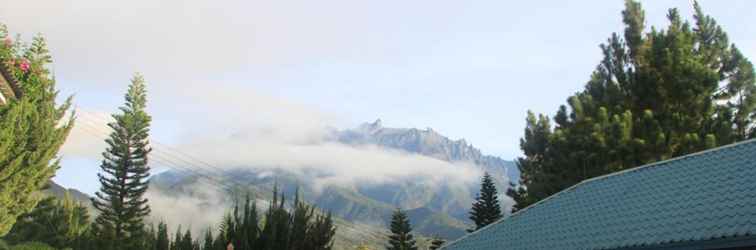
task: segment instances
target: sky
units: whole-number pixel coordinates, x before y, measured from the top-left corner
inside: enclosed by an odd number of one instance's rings
[[[52,68],[62,96],[72,95],[82,123],[96,128],[104,125],[96,119],[117,110],[132,74],[139,71],[148,82],[149,112],[153,117],[152,140],[189,151],[198,149],[226,151],[235,144],[253,141],[249,154],[269,140],[285,146],[280,152],[297,152],[295,146],[322,140],[323,127],[348,128],[380,118],[387,127],[431,128],[454,139],[464,139],[488,154],[511,160],[520,155],[519,143],[527,110],[552,115],[568,96],[581,89],[602,56],[598,46],[614,32],[621,32],[622,1],[505,1],[483,0],[451,1],[358,1],[336,0],[309,1],[301,0],[259,1],[136,0],[125,2],[90,0],[54,1],[26,0],[0,0],[0,21],[27,40],[37,32],[47,38],[54,61]],[[93,178],[102,146],[85,131],[74,131],[63,149],[63,166],[54,179],[61,184],[91,193],[98,187]],[[715,18],[749,59],[756,54],[756,2],[747,0],[703,1],[704,11]],[[677,7],[685,18],[692,18],[691,1],[643,1],[648,26],[664,27],[667,8]],[[402,155],[373,155],[374,148],[354,153],[356,163],[379,158],[403,161]],[[279,157],[275,164],[297,165]],[[331,144],[322,152],[339,152]],[[222,143],[230,136],[236,139],[234,143]]]

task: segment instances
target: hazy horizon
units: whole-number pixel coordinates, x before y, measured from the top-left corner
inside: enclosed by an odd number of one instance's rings
[[[350,128],[381,118],[386,127],[431,128],[453,139],[464,139],[487,154],[511,160],[520,155],[519,143],[527,110],[552,115],[568,96],[582,89],[601,57],[599,46],[614,32],[622,32],[621,15],[623,1],[548,2],[450,1],[382,1],[378,2],[322,1],[317,2],[299,1],[133,1],[126,5],[90,0],[74,2],[14,1],[0,0],[0,21],[27,40],[32,34],[41,33],[46,37],[53,56],[53,70],[62,96],[74,95],[75,108],[105,117],[123,103],[122,96],[134,72],[141,72],[147,81],[150,113],[153,117],[153,140],[181,148],[209,138],[226,138],[238,133],[247,134],[250,142],[275,142],[267,145],[295,145],[318,138],[325,127]],[[95,177],[101,149],[88,134],[74,131],[63,151],[62,167],[54,181],[90,193],[98,187]],[[756,1],[701,1],[704,11],[715,18],[747,58],[756,57],[756,32],[744,24],[756,22]],[[665,12],[676,6],[687,20],[692,18],[691,1],[641,1],[646,12],[647,26],[666,27]],[[358,151],[351,154],[361,160],[373,158],[399,160],[384,152]]]

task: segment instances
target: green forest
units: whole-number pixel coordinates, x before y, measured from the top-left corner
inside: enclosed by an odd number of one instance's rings
[[[625,29],[613,34],[599,46],[602,57],[583,89],[568,97],[553,115],[528,112],[525,119],[525,129],[520,141],[521,156],[515,161],[522,177],[504,187],[497,187],[489,173],[480,176],[480,190],[470,206],[468,233],[474,232],[578,183],[596,177],[756,137],[756,79],[753,65],[728,38],[724,29],[696,1],[691,21],[682,17],[676,8],[667,11],[667,27],[646,27],[645,13],[639,1],[627,0],[620,16]],[[262,201],[253,194],[236,195],[235,204],[225,209],[225,215],[199,235],[193,235],[188,225],[153,224],[145,219],[151,214],[150,201],[145,197],[151,178],[150,130],[152,119],[146,108],[149,100],[144,76],[135,73],[126,89],[121,106],[113,114],[99,168],[99,189],[89,203],[77,200],[68,195],[56,197],[42,192],[60,167],[59,151],[76,122],[77,116],[72,107],[75,98],[69,97],[60,102],[46,40],[37,35],[28,43],[12,36],[5,26],[0,26],[0,60],[3,79],[0,91],[8,100],[0,103],[0,249],[19,250],[67,249],[160,250],[270,250],[333,249],[337,227],[332,214],[302,200],[298,192],[288,196],[274,187],[270,200]],[[448,239],[432,235],[423,235],[429,244],[419,244],[411,222],[404,210],[397,208],[385,226],[387,234],[382,245],[391,250],[440,249]],[[501,201],[506,198],[515,201],[511,209]],[[372,249],[365,244],[354,249]],[[503,190],[507,197],[498,197]]]

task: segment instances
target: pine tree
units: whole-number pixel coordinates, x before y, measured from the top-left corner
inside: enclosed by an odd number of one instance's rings
[[[298,249],[305,249],[308,243],[313,243],[313,239],[307,239],[308,234],[312,234],[314,230],[311,228],[310,223],[314,214],[314,209],[300,201],[299,192],[297,189],[294,202],[294,210],[291,215],[291,228],[289,248],[293,250]],[[311,247],[306,249],[317,250]]]
[[[101,185],[100,190],[92,200],[94,206],[100,213],[95,222],[95,228],[99,237],[110,242],[117,242],[117,244],[109,246],[113,249],[136,249],[144,231],[143,218],[150,213],[150,209],[143,195],[147,190],[149,173],[148,160],[148,155],[151,150],[148,145],[148,135],[151,118],[145,111],[146,99],[146,91],[143,77],[137,74],[132,80],[125,98],[125,105],[119,109],[123,112],[112,116],[116,120],[108,125],[113,131],[106,141],[108,148],[103,154],[104,159],[101,165],[101,169],[105,174],[98,174]]]
[[[482,178],[480,192],[473,203],[470,213],[470,218],[475,224],[475,228],[471,230],[467,232],[473,232],[502,218],[503,217],[498,198],[498,193],[494,183],[492,177],[486,172]]]
[[[388,250],[417,250],[416,242],[411,232],[412,230],[409,219],[405,213],[401,209],[397,209],[393,214],[390,226],[391,235],[389,237],[389,244],[387,247]]]
[[[713,18],[704,14],[699,4],[694,2],[694,22],[690,23],[683,20],[676,9],[669,10],[667,17],[670,25],[665,29],[644,30],[645,15],[638,1],[627,0],[622,15],[625,26],[624,35],[612,34],[605,44],[600,46],[604,56],[582,91],[568,98],[566,104],[559,107],[552,120],[545,116],[527,115],[525,135],[519,144],[525,156],[516,160],[521,173],[520,183],[512,184],[507,194],[515,200],[513,211],[521,209],[586,179],[746,139],[756,135],[754,120],[756,116],[756,89],[753,66],[728,39],[726,34]]]
[[[205,234],[202,250],[210,250],[214,249],[213,247],[213,243],[214,239],[212,234],[212,230],[210,229],[208,229]]]
[[[32,210],[40,200],[40,196],[28,195],[43,188],[59,167],[59,162],[55,157],[73,125],[73,116],[67,118],[66,114],[71,103],[70,97],[60,106],[56,105],[57,92],[54,80],[47,69],[51,60],[44,38],[36,36],[30,45],[26,46],[18,42],[7,45],[0,45],[0,67],[5,68],[11,79],[5,79],[11,83],[12,90],[0,89],[8,98],[7,103],[0,102],[0,236],[6,235],[19,216]],[[0,24],[0,39],[11,39],[5,26]],[[16,98],[10,98],[10,93],[4,91],[13,91]]]
[[[264,217],[264,223],[262,231],[261,231],[259,240],[261,249],[269,250],[280,249],[288,249],[289,245],[289,235],[291,232],[290,216],[285,207],[285,196],[282,192],[279,198],[277,187],[273,190],[273,199]]]
[[[218,235],[213,239],[211,234],[206,235],[205,248],[220,249],[225,249],[229,242],[233,245],[235,249],[265,249],[276,250],[280,249],[291,250],[305,249],[312,250],[328,250],[332,248],[336,229],[330,212],[326,214],[318,212],[313,206],[303,203],[297,194],[291,210],[287,209],[285,205],[285,194],[279,193],[276,185],[273,192],[273,199],[262,220],[259,219],[255,203],[248,194],[243,206],[237,204],[233,206],[232,211],[224,216]],[[260,221],[264,223],[260,226]]]
[[[315,216],[314,222],[313,220],[310,226],[309,224],[310,230],[306,236],[307,242],[305,245],[307,249],[320,250],[328,250],[332,249],[334,241],[334,237],[336,232],[336,228],[333,221],[331,212],[325,214],[319,213]]]
[[[190,229],[187,229],[183,236],[179,239],[177,239],[178,243],[178,250],[193,250],[194,246],[194,242]]]
[[[141,249],[144,249],[153,250],[157,248],[157,238],[158,236],[156,230],[155,232],[154,224],[150,224],[149,228],[148,228],[143,237],[142,242]]]
[[[432,239],[431,244],[432,245],[428,248],[431,250],[436,250],[441,248],[441,246],[447,241],[437,236],[436,236]]]
[[[170,249],[173,250],[182,250],[181,245],[183,237],[182,234],[182,232],[180,224],[176,231],[172,240],[171,242],[170,240]]]
[[[168,234],[167,226],[164,222],[160,222],[158,226],[157,236],[156,239],[155,250],[170,250],[170,240]]]

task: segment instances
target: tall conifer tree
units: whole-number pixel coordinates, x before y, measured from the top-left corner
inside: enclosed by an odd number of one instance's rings
[[[475,228],[467,231],[471,232],[475,231],[500,219],[503,217],[498,198],[498,193],[492,178],[489,173],[486,172],[482,178],[480,191],[472,205],[469,218],[475,223]]]
[[[167,226],[164,222],[160,222],[158,226],[158,229],[156,239],[155,250],[169,250],[170,246],[170,240],[168,234]]]
[[[120,108],[121,113],[113,115],[114,121],[107,125],[113,130],[106,142],[108,147],[103,154],[104,159],[101,164],[101,169],[104,173],[98,175],[101,186],[100,190],[92,200],[94,206],[100,213],[95,222],[95,231],[100,238],[116,244],[102,246],[111,249],[138,249],[144,233],[144,227],[143,218],[150,213],[150,209],[143,195],[147,190],[149,173],[148,156],[151,150],[148,145],[148,137],[151,118],[145,111],[146,101],[146,92],[144,80],[141,75],[135,75],[132,80],[125,98],[125,105]]]
[[[334,242],[333,242],[336,231],[333,220],[332,215],[329,211],[327,214],[318,213],[315,217],[310,226],[309,224],[310,229],[307,233],[306,237],[307,241],[305,245],[307,249],[320,250],[328,250],[332,249]]]
[[[398,208],[393,214],[390,226],[391,235],[389,235],[389,244],[387,247],[388,250],[417,250],[416,241],[412,233],[411,232],[412,230],[410,222],[405,212]]]
[[[205,250],[212,250],[214,249],[213,246],[214,239],[212,233],[212,231],[209,227],[207,231],[206,231],[202,249]]]
[[[59,163],[56,156],[73,125],[73,119],[67,119],[66,114],[71,103],[69,98],[60,106],[56,105],[57,90],[55,88],[55,82],[47,68],[52,61],[44,39],[36,36],[30,45],[24,45],[18,41],[13,42],[4,25],[0,25],[0,39],[5,40],[0,46],[0,68],[4,68],[1,78],[5,79],[0,86],[0,91],[4,97],[0,102],[0,236],[6,235],[19,216],[32,210],[40,200],[39,196],[30,194],[43,188],[59,167]]]

